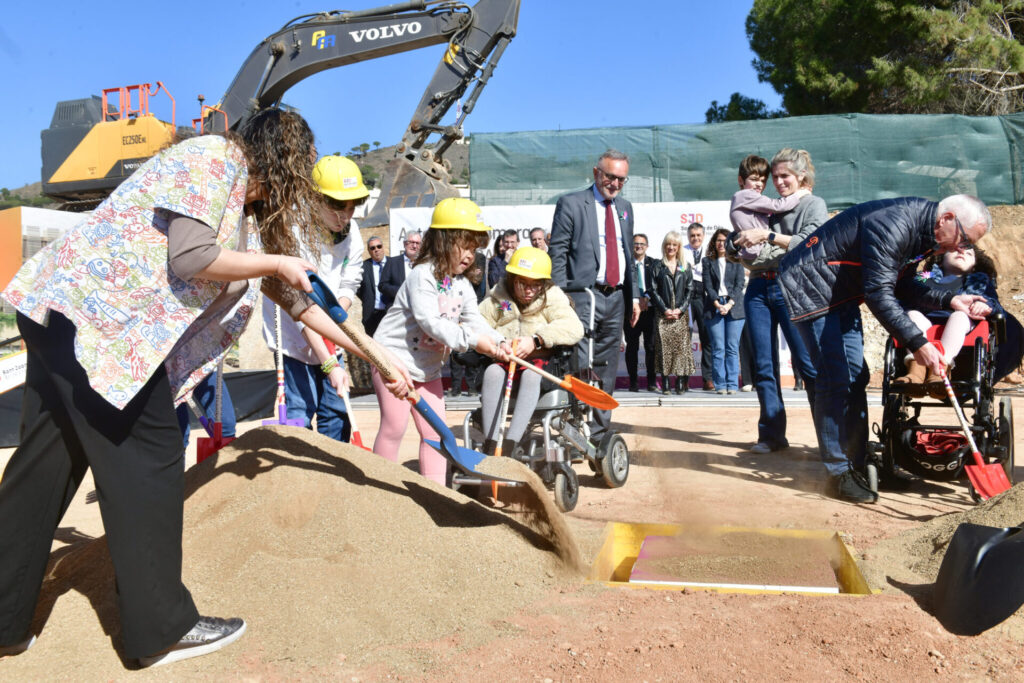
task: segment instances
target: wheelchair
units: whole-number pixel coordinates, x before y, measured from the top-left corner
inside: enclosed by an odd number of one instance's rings
[[[597,478],[610,488],[624,486],[629,474],[629,452],[624,438],[618,433],[609,430],[597,445],[591,441],[589,427],[593,409],[578,399],[570,392],[544,379],[539,400],[522,438],[510,455],[534,471],[553,492],[556,505],[562,512],[571,512],[577,504],[579,496],[579,477],[571,465],[586,462]],[[576,347],[556,347],[547,370],[558,377],[568,372],[596,386],[598,377],[594,371],[592,331],[594,326],[592,313],[590,325],[585,332],[585,339],[589,339],[586,366],[582,364]],[[478,451],[484,443],[482,408],[477,408],[466,415],[463,424],[463,445]],[[470,476],[455,474],[451,480],[455,488],[483,483]],[[514,411],[514,401],[509,404],[509,415]],[[530,372],[521,368],[516,372]]]
[[[920,398],[912,396],[913,388],[893,381],[905,373],[907,350],[890,336],[885,346],[882,385],[883,414],[881,424],[876,423],[871,427],[878,441],[869,441],[866,465],[867,479],[873,491],[878,491],[879,483],[908,481],[899,470],[926,480],[946,482],[964,481],[974,502],[981,501],[967,477],[964,467],[975,463],[958,420],[950,424],[932,423],[934,411],[929,410],[929,419],[922,422],[922,409],[952,407],[948,397],[937,399],[927,396]],[[1014,463],[1014,444],[1012,402],[1009,396],[996,397],[994,384],[1011,369],[1020,363],[1022,351],[1005,342],[1008,321],[1019,328],[1019,323],[1008,314],[999,313],[979,322],[968,335],[949,372],[950,385],[968,420],[980,453],[987,464],[1000,463],[1012,483]],[[933,325],[925,335],[931,343],[942,338],[943,325]]]

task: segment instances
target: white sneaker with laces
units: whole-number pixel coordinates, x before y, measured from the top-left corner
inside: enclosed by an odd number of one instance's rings
[[[155,655],[138,659],[142,667],[154,667],[214,652],[234,642],[244,634],[246,627],[244,620],[237,618],[225,619],[201,616],[195,626],[183,636],[181,640],[169,649]]]

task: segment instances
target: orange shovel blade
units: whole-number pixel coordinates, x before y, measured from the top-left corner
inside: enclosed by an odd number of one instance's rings
[[[973,456],[977,465],[965,465],[965,471],[975,490],[981,499],[987,500],[1010,489],[1012,486],[1002,466],[998,464],[985,464],[980,452],[974,452]]]
[[[610,395],[599,388],[591,385],[571,375],[566,375],[560,386],[574,394],[578,399],[595,408],[602,410],[611,410],[618,407],[619,403]]]

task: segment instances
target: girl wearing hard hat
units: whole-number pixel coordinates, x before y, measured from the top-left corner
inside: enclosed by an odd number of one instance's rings
[[[584,329],[567,296],[551,281],[551,259],[542,249],[524,245],[515,251],[505,268],[505,277],[497,283],[479,307],[483,318],[500,333],[513,341],[513,351],[519,358],[530,359],[541,366],[553,346],[573,346],[583,338]],[[502,445],[496,441],[502,391],[506,381],[507,366],[492,363],[485,371],[481,393],[483,425],[485,437],[484,452],[494,456],[500,444],[502,454],[508,456],[523,436],[540,394],[541,376],[535,373],[525,371],[518,376],[519,388],[514,412]]]
[[[448,351],[465,351],[471,348],[483,354],[506,360],[508,347],[502,336],[489,326],[480,315],[472,285],[462,274],[474,263],[475,251],[486,245],[489,228],[481,220],[479,207],[468,198],[446,198],[437,204],[414,266],[374,335],[374,340],[397,357],[408,371],[417,392],[441,418],[445,419],[441,373]],[[372,377],[381,412],[381,424],[373,448],[374,452],[394,462],[398,460],[398,449],[411,412],[410,404],[393,396],[386,387],[378,370],[373,369]],[[419,450],[420,474],[442,485],[446,484],[447,460],[422,440],[439,438],[420,414],[411,413],[421,439]]]
[[[318,275],[335,295],[343,308],[348,312],[362,278],[363,243],[353,214],[358,207],[364,204],[369,194],[357,165],[346,157],[332,155],[321,158],[313,167],[312,177],[320,198],[313,213],[313,237],[316,248],[311,249],[299,238],[300,255],[318,265]],[[281,338],[287,419],[303,419],[309,429],[316,414],[317,432],[346,443],[350,437],[351,425],[342,396],[347,389],[343,357],[338,350],[330,350],[318,333],[287,316],[281,316]],[[280,314],[273,301],[263,298],[263,336],[271,350],[278,350],[275,317]],[[295,226],[296,237],[302,236]]]

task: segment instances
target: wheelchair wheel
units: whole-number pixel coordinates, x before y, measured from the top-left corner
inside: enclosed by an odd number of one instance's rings
[[[1001,464],[1011,484],[1013,483],[1014,457],[1014,439],[1012,405],[1012,398],[1004,396],[999,399],[999,412],[997,424],[997,442],[1004,454]]]
[[[629,472],[629,453],[624,438],[616,433],[608,433],[602,440],[598,450],[600,456],[599,467],[600,473],[606,485],[610,488],[619,488],[626,482]]]
[[[556,473],[554,480],[554,499],[557,506],[562,512],[570,512],[576,507],[579,496],[579,486],[578,477],[570,468],[567,473],[561,470]]]

